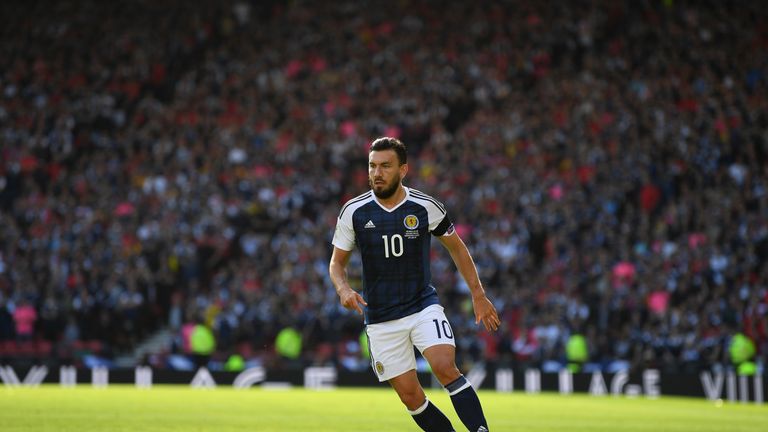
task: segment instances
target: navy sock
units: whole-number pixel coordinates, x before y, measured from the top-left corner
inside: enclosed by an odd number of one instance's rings
[[[465,377],[462,374],[459,378],[445,386],[450,396],[455,409],[460,419],[470,432],[474,432],[489,431],[488,426],[483,413],[479,399],[474,389]]]
[[[433,404],[427,399],[422,406],[413,411],[408,410],[416,423],[426,432],[455,432],[448,418]]]

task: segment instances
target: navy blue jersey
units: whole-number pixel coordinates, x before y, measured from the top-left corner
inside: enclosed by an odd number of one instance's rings
[[[438,303],[437,292],[431,284],[430,259],[430,246],[431,236],[453,235],[454,229],[443,205],[432,197],[413,189],[405,188],[406,198],[393,209],[384,208],[378,201],[371,190],[349,201],[343,206],[338,219],[332,245],[350,252],[356,245],[361,254],[363,270],[363,297],[368,305],[365,312],[366,324],[372,324],[401,318],[418,312],[430,305]]]

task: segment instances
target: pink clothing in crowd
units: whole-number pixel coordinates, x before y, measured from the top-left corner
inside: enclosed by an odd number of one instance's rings
[[[30,305],[21,305],[15,309],[13,316],[16,326],[16,332],[18,336],[27,337],[33,336],[34,324],[37,318],[37,314],[34,308]]]

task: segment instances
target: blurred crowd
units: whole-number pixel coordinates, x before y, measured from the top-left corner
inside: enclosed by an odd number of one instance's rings
[[[248,362],[275,367],[285,365],[274,343],[283,329],[294,329],[302,341],[294,362],[366,369],[361,318],[341,308],[327,273],[331,235],[341,203],[367,190],[367,146],[376,136],[397,136],[409,146],[411,170],[404,182],[443,201],[474,257],[486,289],[504,319],[499,333],[487,334],[475,325],[467,290],[446,252],[434,245],[432,278],[455,331],[461,368],[484,364],[557,370],[570,361],[566,347],[575,334],[583,337],[588,355],[583,364],[602,370],[656,368],[675,373],[730,366],[729,344],[735,334],[744,334],[756,345],[754,360],[763,366],[768,353],[768,13],[755,2],[602,1],[548,2],[293,2],[201,1],[160,3],[132,1],[0,4],[0,341],[44,341],[61,361],[76,359],[73,347],[84,341],[99,341],[98,354],[108,359],[129,351],[162,327],[177,335],[160,353],[143,360],[159,367],[172,367],[169,357],[190,354],[191,328],[202,325],[211,331],[216,345],[205,353],[214,363],[238,355]],[[349,277],[359,284],[359,257],[354,255]]]

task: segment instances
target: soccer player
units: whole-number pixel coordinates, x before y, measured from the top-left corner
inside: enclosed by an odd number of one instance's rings
[[[448,418],[428,400],[417,378],[414,345],[429,363],[434,374],[450,395],[454,407],[460,419],[470,432],[489,431],[480,402],[474,389],[456,367],[454,333],[438,301],[436,290],[431,284],[430,262],[430,236],[435,236],[446,248],[471,291],[476,323],[482,322],[488,332],[497,330],[500,322],[496,309],[486,296],[473,261],[466,246],[456,232],[443,204],[422,192],[405,187],[402,182],[408,171],[406,147],[400,140],[383,136],[372,143],[369,155],[369,179],[371,190],[347,202],[340,211],[332,243],[334,247],[329,266],[329,273],[343,306],[364,315],[373,371],[381,382],[388,381],[421,429],[430,432],[455,431]],[[363,289],[362,295],[351,288],[347,279],[346,268],[355,245],[360,250],[363,270]]]

